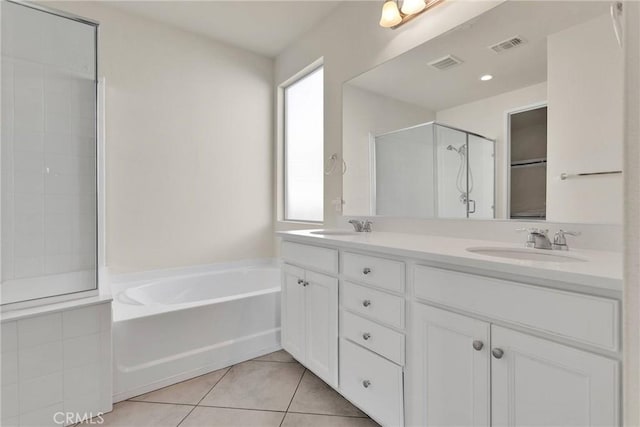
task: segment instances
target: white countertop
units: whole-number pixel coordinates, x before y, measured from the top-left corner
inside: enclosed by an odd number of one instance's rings
[[[393,255],[446,264],[450,267],[458,266],[464,269],[476,269],[521,277],[527,277],[539,282],[543,281],[553,283],[561,282],[576,286],[609,291],[622,292],[623,286],[623,266],[621,253],[613,252],[575,249],[565,252],[556,251],[556,253],[581,258],[583,262],[554,262],[504,258],[469,252],[467,248],[480,247],[503,248],[523,248],[523,244],[510,244],[502,242],[456,238],[416,234],[383,232],[359,233],[340,235],[323,235],[310,233],[317,230],[298,230],[296,231],[281,231],[276,234],[283,238],[311,243],[340,246],[340,247],[383,252]]]

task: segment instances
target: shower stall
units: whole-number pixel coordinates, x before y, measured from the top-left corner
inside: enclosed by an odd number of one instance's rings
[[[373,137],[371,151],[371,210],[373,215],[414,217],[421,218],[494,218],[495,180],[495,141],[475,133],[434,122],[427,123],[394,131]]]
[[[2,95],[0,160],[1,178],[0,216],[1,252],[1,305],[85,292],[96,292],[97,284],[97,50],[98,23],[29,3],[1,1],[1,91]]]

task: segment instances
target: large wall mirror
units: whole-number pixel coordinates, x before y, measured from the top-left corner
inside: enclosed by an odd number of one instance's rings
[[[343,180],[344,214],[426,218],[455,218],[545,220],[557,222],[620,223],[622,215],[623,52],[619,44],[609,2],[583,1],[551,2],[523,1],[505,2],[472,21],[415,48],[343,84],[343,157],[347,165]]]

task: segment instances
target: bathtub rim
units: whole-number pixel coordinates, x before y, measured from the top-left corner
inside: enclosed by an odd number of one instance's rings
[[[280,265],[272,259],[264,260],[250,260],[221,264],[215,264],[207,266],[199,266],[176,269],[160,270],[138,273],[127,277],[135,277],[140,280],[112,282],[111,291],[113,299],[113,323],[160,315],[170,312],[179,311],[213,305],[245,298],[253,298],[272,293],[281,292],[281,282],[257,291],[238,294],[223,297],[176,304],[155,304],[151,305],[126,303],[120,300],[120,295],[125,293],[129,289],[151,285],[158,281],[200,276],[250,268],[260,269],[264,268],[280,270]],[[158,277],[163,272],[168,275]]]

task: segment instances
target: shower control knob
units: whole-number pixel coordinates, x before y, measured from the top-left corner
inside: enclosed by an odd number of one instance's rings
[[[364,300],[363,303],[362,303],[364,307],[369,307],[371,305],[371,301],[369,300]]]
[[[371,338],[371,334],[369,333],[364,333],[362,336],[363,339],[365,340],[369,340]]]
[[[305,287],[309,285],[309,282],[308,281],[304,281],[303,286],[305,286]]]
[[[484,344],[482,341],[478,340],[474,340],[472,346],[473,344],[473,348],[477,351],[481,351],[484,346]]]
[[[299,278],[297,282],[299,285],[303,285],[304,284],[304,280],[300,279]]]
[[[502,349],[498,348],[494,348],[492,351],[493,358],[500,359],[503,357],[504,353],[504,352]]]
[[[362,383],[363,387],[365,388],[369,388],[371,384],[372,383],[368,380],[364,380]]]
[[[370,274],[371,273],[371,269],[367,267],[363,269],[363,274],[366,275]]]

